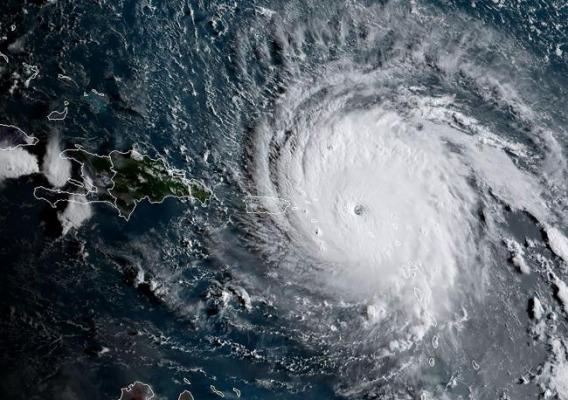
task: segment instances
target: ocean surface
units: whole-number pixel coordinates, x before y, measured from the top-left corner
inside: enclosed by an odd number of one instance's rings
[[[120,399],[122,389],[137,381],[149,385],[156,399],[176,399],[186,389],[196,399],[568,399],[568,132],[568,3],[564,0],[530,1],[405,1],[3,0],[0,6],[0,124],[15,126],[37,139],[37,143],[0,152],[0,399]],[[142,200],[127,222],[110,205],[62,203],[55,208],[33,195],[37,186],[64,187],[67,166],[58,152],[77,145],[100,155],[132,149],[163,160],[211,189],[213,196],[207,204],[172,197],[157,205]]]

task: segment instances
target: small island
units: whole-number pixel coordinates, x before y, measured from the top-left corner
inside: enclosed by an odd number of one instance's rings
[[[153,399],[155,395],[150,385],[139,381],[135,381],[135,382],[121,389],[121,395],[119,400],[149,400]]]
[[[47,201],[55,208],[60,201],[69,201],[69,196],[73,196],[73,201],[79,201],[91,203],[105,203],[112,206],[118,210],[120,216],[128,220],[139,202],[147,200],[151,203],[160,203],[169,197],[194,199],[205,205],[211,197],[212,193],[202,182],[192,179],[188,179],[183,171],[169,167],[165,159],[160,157],[155,159],[140,153],[134,149],[124,152],[114,150],[107,155],[100,155],[89,152],[80,146],[60,152],[60,157],[74,162],[79,165],[79,177],[69,178],[66,186],[62,189],[47,188],[42,186],[36,188],[34,193],[37,198]]]

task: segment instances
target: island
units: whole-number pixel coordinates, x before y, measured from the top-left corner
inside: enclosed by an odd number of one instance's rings
[[[121,395],[119,400],[149,400],[153,399],[155,395],[150,385],[140,381],[136,381],[121,389]]]
[[[188,179],[183,171],[170,167],[163,157],[154,158],[144,155],[133,149],[123,152],[115,150],[106,155],[93,154],[77,144],[74,148],[61,151],[60,157],[71,161],[78,166],[78,175],[69,177],[66,185],[62,188],[35,187],[34,194],[36,198],[47,201],[55,208],[59,202],[71,201],[89,203],[105,203],[115,208],[121,217],[128,220],[138,204],[144,200],[154,203],[160,203],[170,197],[197,200],[204,206],[212,196],[211,190],[203,183],[194,179]]]
[[[32,146],[38,143],[38,139],[26,133],[18,127],[13,125],[0,124],[0,183],[7,179],[12,179],[34,174],[39,173],[39,164],[36,156],[23,147]]]
[[[39,140],[35,137],[28,134],[18,127],[13,125],[0,124],[0,150],[15,150],[15,149],[27,146],[33,146],[38,143]]]
[[[179,394],[178,399],[179,400],[194,400],[194,398],[191,392],[187,390],[184,390],[183,392]]]
[[[121,389],[121,395],[119,400],[151,400],[155,398],[155,394],[150,385],[140,381],[135,381],[135,382],[128,385],[128,386]],[[195,400],[192,394],[189,390],[185,390],[178,395],[178,400]]]

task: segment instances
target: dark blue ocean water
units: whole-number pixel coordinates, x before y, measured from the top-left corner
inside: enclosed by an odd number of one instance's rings
[[[248,245],[246,227],[240,221],[246,210],[243,201],[248,189],[251,133],[262,118],[271,117],[279,96],[284,94],[299,70],[315,74],[323,66],[346,57],[377,69],[394,49],[399,26],[392,25],[394,45],[358,51],[379,7],[394,7],[411,20],[413,6],[448,24],[449,37],[468,30],[470,24],[495,32],[523,52],[528,78],[521,83],[535,110],[547,112],[551,126],[566,127],[568,75],[568,4],[564,1],[433,1],[429,2],[343,1],[232,1],[154,0],[30,1],[4,0],[0,6],[0,51],[10,57],[7,65],[0,60],[0,123],[16,125],[39,138],[42,143],[31,150],[41,161],[49,137],[59,134],[63,148],[79,144],[99,154],[136,147],[151,155],[163,154],[171,164],[212,187],[217,198],[205,207],[171,198],[158,205],[140,204],[128,223],[118,217],[116,211],[104,205],[94,205],[94,214],[78,231],[62,236],[56,210],[33,197],[33,188],[47,183],[40,174],[0,182],[0,397],[7,399],[119,399],[120,389],[137,380],[149,383],[159,399],[174,399],[187,388],[197,400],[217,398],[212,386],[229,398],[237,398],[237,388],[245,399],[330,399],[347,397],[352,385],[359,387],[352,398],[388,398],[388,381],[360,389],[361,382],[378,378],[364,375],[372,359],[354,363],[358,382],[352,381],[342,353],[310,331],[310,321],[295,325],[272,297],[259,294],[273,291],[274,296],[297,295],[264,277],[263,257]],[[454,93],[505,133],[516,123],[501,107],[479,102],[464,86]],[[540,389],[535,385],[516,388],[514,375],[508,383],[477,392],[473,398],[498,398],[505,388],[520,398],[537,398]],[[302,30],[305,60],[291,57],[282,45],[298,33]],[[537,364],[546,358],[544,345],[532,347],[519,342],[520,360],[532,359]],[[513,217],[523,235],[540,235],[534,223]],[[47,121],[48,113],[62,108],[69,101],[69,115],[63,122]],[[435,93],[448,90],[434,73],[423,83]],[[25,64],[38,66],[40,74],[26,86]],[[346,21],[345,42],[336,42],[339,21]],[[337,320],[349,323],[351,309],[339,310]],[[244,287],[253,299],[253,308],[248,309],[241,291]],[[457,389],[449,398],[468,397],[468,391]],[[409,382],[408,398],[421,398]],[[478,57],[492,66],[491,52]],[[103,100],[90,90],[106,94]],[[518,315],[526,314],[523,302]],[[257,277],[246,282],[241,276]]]

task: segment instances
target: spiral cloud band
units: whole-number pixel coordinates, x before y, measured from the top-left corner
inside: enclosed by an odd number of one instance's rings
[[[393,311],[402,311],[427,326],[451,306],[449,300],[457,277],[470,280],[479,274],[479,210],[487,199],[487,189],[519,204],[514,205],[523,208],[532,204],[523,204],[525,190],[535,188],[533,178],[516,168],[504,151],[516,145],[491,140],[491,135],[469,117],[468,125],[482,134],[475,135],[458,128],[455,122],[467,118],[450,109],[452,98],[432,98],[411,92],[393,95],[384,92],[382,101],[371,102],[362,90],[349,91],[349,86],[360,87],[352,79],[311,93],[307,102],[301,95],[290,96],[298,104],[282,104],[283,114],[294,116],[292,121],[278,122],[293,127],[272,131],[265,126],[258,131],[259,155],[256,179],[261,199],[268,199],[263,205],[273,216],[275,222],[289,237],[291,241],[322,273],[321,279],[344,295],[362,296],[379,302],[379,315],[384,316]],[[287,200],[292,206],[286,213],[278,212],[282,206],[275,198]]]
[[[354,304],[364,311],[344,324],[333,346],[345,345],[346,353],[360,361],[359,350],[374,360],[370,369],[357,378],[367,384],[375,377],[398,376],[401,371],[417,371],[427,352],[438,351],[441,341],[450,350],[439,355],[446,364],[478,370],[478,362],[463,355],[466,347],[476,339],[463,333],[464,322],[482,316],[484,304],[499,303],[505,309],[511,305],[496,292],[503,278],[501,261],[496,255],[501,245],[511,253],[512,262],[521,273],[531,274],[521,246],[508,238],[515,233],[507,213],[517,213],[543,227],[565,223],[559,207],[567,167],[554,128],[554,115],[544,113],[531,99],[539,94],[526,88],[533,83],[531,56],[491,30],[475,24],[456,32],[452,24],[424,10],[388,6],[353,11],[335,29],[312,22],[307,26],[284,19],[274,34],[282,53],[279,63],[287,70],[281,92],[272,99],[271,112],[260,119],[251,137],[250,181],[244,185],[257,204],[248,206],[253,246],[278,272],[269,272],[296,294],[281,301],[298,320],[311,313],[321,298],[325,307],[348,308]],[[336,333],[340,313],[321,313],[319,323],[312,327],[315,337],[327,338],[326,328]],[[436,358],[426,357],[426,364],[433,368]],[[365,34],[349,39],[351,29]],[[351,386],[347,395],[362,394]],[[517,75],[508,74],[503,65],[513,69]],[[456,17],[455,26],[466,24]]]
[[[471,396],[470,387],[498,388],[509,378],[486,367],[499,364],[508,373],[530,363],[530,354],[509,358],[524,339],[521,328],[513,334],[508,329],[527,316],[527,303],[544,290],[560,299],[564,292],[546,250],[562,257],[566,219],[566,163],[563,151],[563,118],[555,111],[552,84],[541,76],[539,60],[501,33],[457,13],[442,14],[434,8],[390,3],[337,9],[310,8],[302,15],[282,11],[271,15],[269,24],[247,31],[239,45],[238,61],[243,79],[243,99],[261,109],[246,137],[246,171],[240,182],[247,202],[242,222],[246,244],[263,262],[262,278],[246,276],[245,280],[261,279],[262,295],[278,308],[302,345],[325,348],[326,362],[345,379],[337,383],[337,393],[359,399],[372,392],[383,398],[445,398],[445,394]],[[268,83],[259,84],[255,60],[266,71]],[[562,373],[555,363],[548,382]],[[485,353],[489,345],[497,346],[490,355]]]
[[[290,138],[277,137],[279,152],[276,164],[272,166],[278,187],[269,194],[290,200],[293,207],[279,222],[291,234],[292,240],[325,270],[335,284],[347,290],[354,288],[368,295],[390,293],[386,297],[397,304],[401,302],[417,317],[444,305],[448,291],[455,279],[459,267],[475,249],[473,233],[471,227],[476,197],[467,183],[467,167],[446,147],[444,134],[455,135],[460,133],[428,122],[406,120],[396,112],[379,109],[364,111],[325,110],[327,115],[309,115],[295,126]]]

